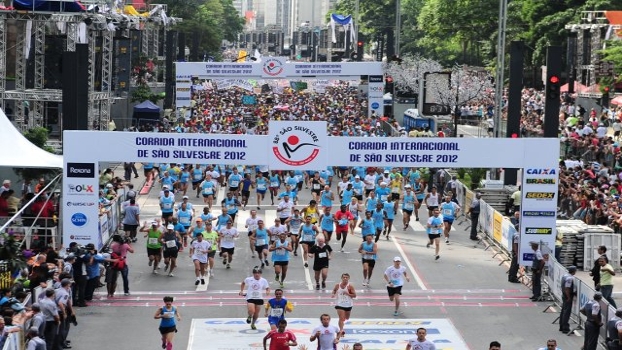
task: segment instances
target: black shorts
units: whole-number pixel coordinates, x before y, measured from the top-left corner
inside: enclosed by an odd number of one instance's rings
[[[363,201],[363,196],[361,195],[357,195],[353,196],[360,202],[361,201]]]
[[[139,225],[132,225],[124,224],[123,226],[123,230],[128,232],[133,233],[135,234]]]
[[[148,177],[151,173],[153,169],[154,168],[148,169],[143,168],[145,178],[146,177]]]
[[[402,212],[408,214],[410,216],[412,215],[413,211],[414,210],[410,210],[402,209]]]
[[[318,197],[320,194],[321,190],[311,190],[311,192],[316,194]]]
[[[177,333],[176,325],[171,327],[159,327],[159,330],[162,336],[163,335],[170,333]]]
[[[175,258],[175,260],[178,256],[178,249],[174,248],[172,249],[164,249],[163,253],[163,257],[166,258]]]
[[[302,182],[298,182],[296,186],[297,190],[299,191],[303,190],[302,189],[303,182],[301,181]]]
[[[362,259],[362,263],[364,264],[367,263],[369,267],[373,268],[374,267],[375,267],[376,260],[374,259]]]
[[[148,257],[149,256],[155,256],[160,257],[161,255],[161,248],[155,249],[151,248],[147,248]]]
[[[351,311],[352,309],[352,307],[346,307],[338,306],[333,307],[337,310]]]
[[[248,234],[249,238],[251,235],[252,237],[253,231],[249,231]]]
[[[239,187],[230,187],[228,188],[229,192],[237,192],[239,189]]]
[[[492,133],[493,132],[493,128],[487,128],[487,132]]]
[[[371,192],[375,190],[373,189],[365,189],[365,196],[368,197]]]
[[[174,213],[172,212],[168,213],[162,213],[161,217],[163,220],[167,220],[170,217],[174,215]]]
[[[246,198],[250,198],[250,191],[246,191],[242,190],[241,192],[242,196]]]
[[[234,253],[235,248],[221,248],[221,254],[224,253],[228,253],[229,255],[233,255]]]
[[[316,242],[303,241],[298,243],[303,244],[308,246],[308,248],[311,248],[315,243]]]
[[[616,136],[616,137],[620,135],[620,131],[614,131],[614,136]]]
[[[263,299],[247,299],[247,303],[248,303],[260,306],[265,304]]]
[[[314,263],[313,268],[314,271],[320,271],[325,268],[329,268],[329,266],[328,262],[320,262],[318,263]]]
[[[286,221],[288,218],[286,217],[284,218],[279,218],[281,225],[284,225]]]
[[[400,196],[400,194],[398,193],[392,193],[391,195],[393,200],[399,200]]]
[[[428,236],[429,240],[433,240],[439,238],[440,238],[440,234],[428,234]]]
[[[402,286],[394,287],[387,286],[387,291],[389,296],[393,296],[393,295],[397,294],[401,295],[402,294],[401,289],[402,291]]]
[[[275,266],[287,266],[289,261],[274,261],[273,264]]]
[[[264,250],[268,250],[268,246],[269,247],[266,243],[266,245],[257,246],[257,244],[255,247],[255,251],[259,254],[261,254]]]
[[[428,211],[432,212],[433,210],[438,209],[438,206],[428,206]]]
[[[235,222],[235,218],[237,214],[237,212],[233,214],[228,214],[231,218],[232,222]]]
[[[211,250],[213,251],[209,251],[208,254],[208,258],[214,258],[216,253],[216,250]]]

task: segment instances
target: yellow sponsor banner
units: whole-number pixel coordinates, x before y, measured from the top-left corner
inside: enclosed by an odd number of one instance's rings
[[[502,229],[503,217],[498,211],[494,211],[493,218],[493,236],[494,240],[500,243],[501,243],[502,239]]]

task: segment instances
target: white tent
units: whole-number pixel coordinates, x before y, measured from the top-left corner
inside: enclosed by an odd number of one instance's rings
[[[63,168],[63,157],[48,152],[36,146],[23,136],[21,132],[16,129],[6,116],[3,110],[0,108],[0,166],[6,167],[27,168]]]

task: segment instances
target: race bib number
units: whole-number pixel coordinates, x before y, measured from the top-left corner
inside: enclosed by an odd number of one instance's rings
[[[321,252],[323,253],[319,253],[318,256],[320,258],[325,258],[327,257],[327,253],[325,252]]]
[[[284,255],[286,254],[286,250],[282,248],[277,249],[275,251],[276,255]]]
[[[313,189],[315,190],[319,190],[320,188],[320,184],[313,184]]]
[[[148,237],[148,244],[151,245],[157,245],[158,243],[158,238],[154,238],[150,237],[149,239]]]
[[[258,184],[257,187],[258,190],[266,190],[266,185],[264,184]]]
[[[231,181],[230,182],[230,187],[238,187],[239,183],[239,181],[233,180]]]
[[[163,209],[172,209],[172,203],[164,203],[162,206]]]
[[[365,253],[367,254],[363,254],[363,259],[367,260],[371,260],[374,259],[374,255],[373,254]]]
[[[404,205],[404,209],[409,210],[414,210],[414,204],[412,203],[405,203]]]
[[[235,206],[233,205],[227,205],[226,207],[228,211],[236,209],[235,208]]]
[[[167,248],[176,248],[177,246],[177,242],[174,240],[170,240],[165,242]]]
[[[313,237],[313,235],[302,235],[302,241],[306,242],[310,242],[314,240]]]
[[[209,188],[205,188],[203,192],[205,194],[213,194],[213,190],[210,186]]]
[[[283,309],[279,308],[273,308],[272,310],[271,308],[270,316],[273,317],[281,317],[283,314]]]
[[[391,282],[394,286],[396,286],[400,284],[400,280],[398,279],[392,279]]]
[[[380,201],[386,201],[388,197],[388,195],[381,195],[380,199],[382,200]]]
[[[182,225],[185,224],[189,224],[190,222],[190,217],[179,217],[179,221]]]
[[[452,210],[448,209],[444,209],[443,211],[443,215],[446,216],[452,216]]]
[[[338,221],[338,223],[340,226],[344,226],[347,225],[348,221],[347,219],[342,219]]]
[[[344,294],[340,294],[339,297],[339,304],[343,305],[344,306],[350,306],[352,302],[350,298],[346,295]]]
[[[262,246],[266,244],[266,240],[264,239],[257,239],[256,241],[256,245],[258,246]]]
[[[279,183],[277,182],[271,182],[270,185],[272,187],[279,187]]]
[[[251,294],[251,298],[253,299],[257,299],[261,297],[261,292],[259,291],[252,291]]]
[[[399,193],[400,189],[400,187],[393,187],[392,190],[393,193]]]

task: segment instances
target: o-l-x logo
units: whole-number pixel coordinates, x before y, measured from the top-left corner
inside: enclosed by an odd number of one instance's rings
[[[72,178],[95,178],[95,167],[94,163],[67,163],[67,177]]]
[[[71,220],[72,224],[78,227],[82,227],[82,226],[86,225],[87,221],[88,221],[86,215],[82,213],[76,213],[72,215]]]

